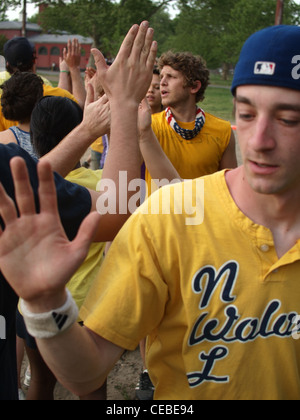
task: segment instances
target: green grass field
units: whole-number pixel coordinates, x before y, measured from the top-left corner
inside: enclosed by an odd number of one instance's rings
[[[208,87],[205,94],[205,98],[203,102],[198,105],[201,107],[203,107],[204,111],[208,112],[218,117],[229,121],[234,124],[233,105],[233,98],[230,89],[226,88],[216,87]]]
[[[232,76],[226,81],[222,80],[221,76],[212,72],[211,71],[210,80],[210,84],[205,93],[205,100],[199,104],[200,108],[202,106],[205,111],[210,113],[220,118],[230,121],[234,124],[233,105],[233,98],[231,93],[230,88],[232,81]]]

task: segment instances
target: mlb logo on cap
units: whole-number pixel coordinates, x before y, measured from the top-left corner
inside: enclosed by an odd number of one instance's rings
[[[260,74],[272,76],[275,72],[276,65],[275,63],[267,62],[257,62],[255,63],[254,74]]]
[[[300,27],[291,25],[279,25],[266,28],[251,35],[245,43],[241,51],[240,57],[235,70],[232,86],[232,93],[234,94],[237,87],[243,85],[262,85],[279,87],[300,90]]]

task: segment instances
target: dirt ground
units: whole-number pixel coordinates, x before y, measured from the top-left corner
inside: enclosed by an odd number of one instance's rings
[[[109,375],[107,383],[107,400],[113,401],[120,400],[135,400],[135,388],[139,380],[139,378],[142,368],[142,364],[139,349],[138,349],[133,352],[126,352],[116,365],[113,371]],[[55,389],[54,398],[56,400],[78,400],[78,398],[63,387],[58,383]],[[27,361],[25,357],[23,364],[21,377],[23,382],[25,371],[27,367]],[[26,387],[23,386],[23,390],[26,396]]]

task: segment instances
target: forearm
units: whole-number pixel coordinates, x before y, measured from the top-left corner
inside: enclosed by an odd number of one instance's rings
[[[177,180],[181,180],[181,178],[177,171],[169,159],[164,152],[152,129],[151,128],[147,130],[140,133],[140,149],[146,166],[150,174],[152,179],[157,180],[167,179],[169,181]]]
[[[46,160],[50,162],[53,171],[58,173],[63,177],[67,176],[69,172],[73,170],[76,165],[80,160],[88,148],[96,139],[93,134],[90,133],[88,129],[84,124],[81,124],[77,127],[67,136],[52,150],[46,155],[41,158],[41,160]]]
[[[88,394],[100,388],[115,363],[119,358],[124,350],[99,336],[88,329],[80,327],[76,321],[78,316],[76,304],[72,298],[67,297],[66,289],[62,288],[46,295],[41,294],[38,300],[27,302],[21,301],[21,307],[28,330],[36,339],[40,351],[45,361],[57,378],[67,389],[80,396]],[[62,319],[67,318],[64,324],[59,327],[54,319]]]
[[[121,113],[119,103],[110,103],[112,120],[110,138],[110,146],[103,172],[102,180],[100,185],[105,185],[107,180],[112,181],[117,190],[111,192],[117,196],[110,199],[116,199],[116,206],[117,214],[115,227],[116,233],[136,208],[130,209],[128,205],[131,197],[138,191],[129,191],[129,185],[132,181],[140,179],[140,152],[138,143],[137,114],[138,104],[123,105]],[[124,119],[124,112],[129,117]]]
[[[72,93],[78,102],[79,105],[83,110],[85,102],[86,98],[86,92],[83,80],[79,68],[70,68],[70,73],[72,84]]]
[[[62,89],[67,90],[68,92],[72,93],[72,85],[70,75],[68,70],[61,70],[60,73],[58,87]]]
[[[59,382],[76,395],[85,395],[95,390],[101,386],[105,379],[103,372],[100,372],[101,362],[99,361],[98,350],[93,340],[88,331],[75,323],[68,331],[52,339],[37,340],[38,347],[45,361],[57,378]]]
[[[75,323],[71,328],[64,333],[54,338],[45,340],[37,340],[38,347],[46,363],[62,385],[76,395],[80,396],[84,396],[89,394],[100,388],[106,379],[110,371],[121,355],[123,350],[104,340],[102,341],[108,344],[109,348],[109,355],[105,348],[100,346],[99,343],[102,339],[99,337],[94,338],[95,335],[85,327],[81,327]]]

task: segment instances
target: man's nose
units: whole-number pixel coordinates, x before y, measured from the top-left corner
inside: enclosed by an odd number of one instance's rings
[[[276,145],[275,136],[275,132],[274,125],[270,119],[266,117],[259,117],[256,123],[250,139],[251,145],[256,151],[262,151],[273,150]]]

